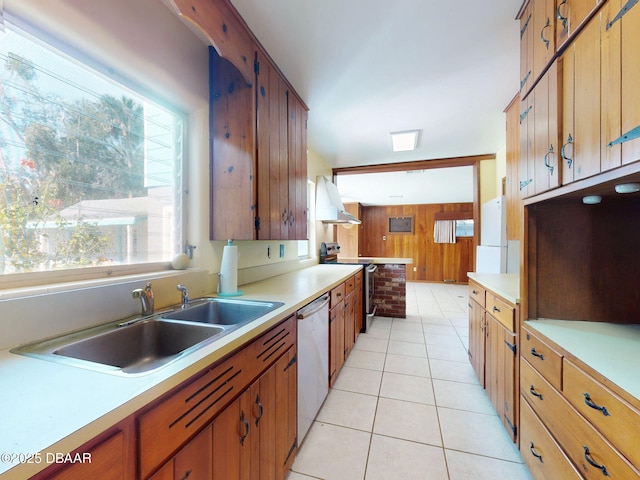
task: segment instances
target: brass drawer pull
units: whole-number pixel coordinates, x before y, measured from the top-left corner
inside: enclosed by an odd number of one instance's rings
[[[605,406],[599,406],[592,402],[589,393],[584,392],[586,393],[582,394],[584,395],[584,400],[586,405],[593,409],[601,411],[604,416],[610,416],[610,414],[606,408]]]
[[[535,448],[534,443],[532,442],[530,442],[530,450],[531,454],[535,457],[542,463],[543,463],[542,455],[538,453],[534,450]]]
[[[536,391],[533,385],[530,385],[530,389],[529,390],[531,394],[537,397],[541,400],[543,400],[543,398],[542,394]]]
[[[540,360],[544,360],[544,358],[543,354],[537,352],[535,348],[536,347],[532,347],[530,351],[533,356],[540,358]]]
[[[608,476],[609,476],[609,474],[605,466],[606,465],[601,465],[595,462],[590,456],[590,452],[588,447],[587,446],[583,446],[584,450],[584,457],[587,462],[595,468],[601,470],[603,475]]]

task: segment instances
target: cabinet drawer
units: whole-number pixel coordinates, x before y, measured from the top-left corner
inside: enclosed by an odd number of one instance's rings
[[[526,402],[521,401],[520,426],[521,454],[534,479],[547,479],[556,478],[580,480],[582,478],[545,427]]]
[[[331,290],[330,308],[334,308],[339,302],[344,300],[346,287],[345,288],[345,283],[343,283]]]
[[[523,330],[521,356],[525,358],[538,372],[558,390],[562,390],[562,356],[551,348],[538,337],[525,328]]]
[[[350,278],[345,282],[345,295],[349,295],[350,293],[354,291],[356,282],[355,276],[354,276]]]
[[[490,314],[512,332],[515,331],[514,327],[515,309],[510,305],[489,291],[486,291],[486,311]]]
[[[526,399],[538,416],[546,422],[549,422],[556,416],[562,415],[558,410],[559,406],[560,394],[525,360],[521,358],[520,367],[520,393],[522,397]]]
[[[629,404],[592,378],[568,360],[564,358],[563,375],[563,392],[568,401],[598,430],[631,461],[640,468],[640,450],[637,445],[637,441],[640,430],[640,413]]]
[[[485,297],[486,293],[485,289],[474,283],[470,282],[468,286],[468,290],[469,299],[473,299],[477,303],[484,308],[485,306]]]
[[[257,376],[291,346],[295,344],[296,334],[296,323],[293,316],[268,331],[239,351],[220,363],[211,367],[203,374],[163,400],[138,417],[138,423],[140,454],[140,474],[144,479],[156,468],[172,455],[204,426],[211,422],[214,416],[218,413],[247,387],[253,379]]]
[[[525,406],[529,406],[548,428],[550,432],[582,474],[588,480],[601,480],[606,475],[613,479],[639,478],[636,469],[593,428],[585,419],[581,417],[569,403],[525,361],[521,361],[521,389],[522,397],[527,401],[521,403],[521,416]],[[521,447],[523,451],[527,444],[521,442]],[[530,390],[530,384],[534,391]]]

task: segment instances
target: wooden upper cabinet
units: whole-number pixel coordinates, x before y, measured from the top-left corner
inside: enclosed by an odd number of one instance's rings
[[[519,12],[521,44],[521,70],[520,91],[522,99],[529,92],[554,57],[556,51],[555,32],[555,0],[532,0]]]
[[[532,93],[534,95],[532,111],[529,112],[529,118],[533,114],[534,127],[533,132],[533,156],[529,156],[528,176],[533,169],[533,192],[529,188],[529,193],[538,194],[560,186],[560,179],[561,165],[558,160],[559,156],[558,113],[558,75],[557,62],[554,62],[537,84]]]
[[[640,49],[640,8],[639,4],[635,4],[621,19],[622,40],[621,59],[622,70],[621,89],[622,120],[621,135],[624,141],[622,145],[622,163],[626,164],[640,160],[640,107],[640,89],[638,89],[638,80],[640,76],[640,62],[638,58],[638,53]]]
[[[557,4],[555,13],[556,19],[556,46],[559,50],[563,44],[573,35],[586,20],[589,16],[604,0],[557,0]]]
[[[599,17],[595,17],[578,35],[574,42],[567,48],[562,57],[562,102],[563,100],[561,135],[562,145],[560,151],[564,184],[600,173],[600,127],[601,95],[600,24]]]
[[[246,83],[240,71],[227,60],[219,56],[215,50],[210,47],[210,131],[211,153],[210,172],[210,240],[236,239],[241,240],[256,240],[255,220],[256,216],[255,154],[255,116],[255,98],[253,85]]]
[[[533,31],[533,75],[534,79],[541,75],[554,56],[556,51],[555,44],[555,0],[532,0],[533,7],[532,11]]]
[[[306,108],[291,91],[288,96],[288,124],[289,194],[289,239],[298,240],[308,240],[307,221],[308,212],[307,197],[307,122],[308,114]]]
[[[257,148],[259,239],[307,239],[307,197],[306,188],[307,172],[306,139],[307,113],[306,109],[289,88],[277,69],[264,54],[258,51],[256,62]]]
[[[259,220],[258,239],[288,239],[288,181],[289,171],[288,166],[287,87],[276,69],[262,52],[258,52],[256,60],[257,154],[258,190],[258,210]]]
[[[242,22],[228,6],[224,0],[173,0],[167,5],[173,5],[178,14],[194,24],[205,34],[220,56],[227,59],[240,71],[247,82],[251,82],[253,77],[253,63],[255,47]]]
[[[520,86],[521,99],[531,89],[534,79],[533,74],[533,2],[529,2],[520,16]]]

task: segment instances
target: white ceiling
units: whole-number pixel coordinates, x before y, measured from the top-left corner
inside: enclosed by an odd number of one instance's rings
[[[519,24],[514,18],[523,0],[461,1],[422,0],[231,0],[234,5],[309,108],[308,145],[333,167],[342,167],[434,159],[495,153],[505,145],[505,108],[515,94],[519,83]],[[416,151],[392,153],[389,132],[422,129]]]

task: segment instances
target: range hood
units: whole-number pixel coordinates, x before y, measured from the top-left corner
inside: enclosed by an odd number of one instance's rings
[[[337,188],[333,183],[323,176],[318,176],[316,184],[316,219],[328,224],[360,224],[361,221],[346,211]]]

